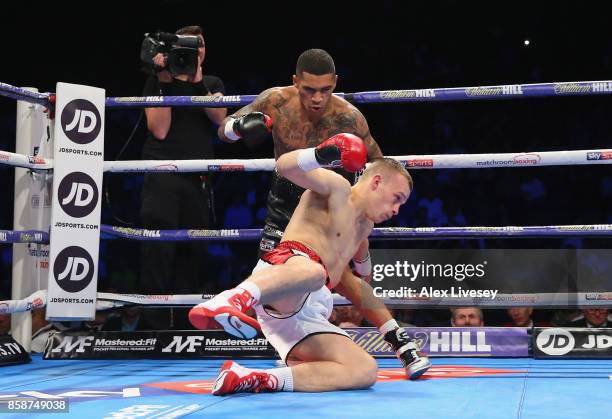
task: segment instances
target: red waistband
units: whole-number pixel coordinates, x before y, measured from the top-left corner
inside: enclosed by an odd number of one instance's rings
[[[276,247],[276,249],[290,249],[299,251],[305,253],[312,260],[317,262],[322,263],[321,259],[316,252],[307,246],[300,242],[296,241],[284,241],[279,243]]]
[[[326,274],[326,287],[331,290],[330,284],[330,280],[328,275],[327,270],[322,260],[315,251],[310,248],[302,243],[301,242],[288,240],[289,241],[282,241],[276,246],[275,250],[289,249],[296,250],[300,252],[304,253],[312,260],[322,265],[325,270]]]

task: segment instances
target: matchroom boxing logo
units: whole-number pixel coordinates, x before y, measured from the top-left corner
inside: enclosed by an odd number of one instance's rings
[[[88,144],[95,140],[100,132],[101,128],[101,117],[99,112],[95,105],[88,100],[80,99],[75,99],[70,102],[63,108],[60,120],[62,129],[66,136],[72,141],[78,144]]]
[[[93,278],[94,270],[94,266],[93,259],[89,253],[81,247],[77,246],[71,246],[62,250],[55,259],[53,270],[54,277],[57,283],[64,291],[74,293],[79,292],[86,288]]]
[[[60,205],[66,214],[76,218],[81,218],[90,214],[95,208],[98,202],[98,187],[92,178],[88,175],[82,172],[73,172],[64,177],[61,181],[58,190],[58,197]]]

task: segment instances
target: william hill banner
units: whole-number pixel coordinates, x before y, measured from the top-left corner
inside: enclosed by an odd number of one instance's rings
[[[406,328],[408,335],[417,341],[422,351],[430,357],[466,356],[525,357],[529,355],[529,344],[530,338],[526,328],[450,328]],[[376,357],[396,356],[377,329],[373,328],[352,328],[346,330],[351,339],[370,354]]]

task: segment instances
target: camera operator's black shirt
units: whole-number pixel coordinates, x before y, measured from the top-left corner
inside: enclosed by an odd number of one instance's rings
[[[212,140],[213,136],[213,124],[201,107],[172,107],[171,125],[165,140],[156,139],[149,131],[142,152],[142,158],[150,160],[179,159],[206,159],[214,157]],[[223,82],[216,76],[204,75],[202,83],[190,83],[175,79],[170,83],[159,83],[156,77],[151,76],[147,79],[143,92],[143,96],[205,96],[208,90],[212,93],[225,93]]]

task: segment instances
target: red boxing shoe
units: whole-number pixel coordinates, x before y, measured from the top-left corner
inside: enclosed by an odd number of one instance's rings
[[[249,292],[241,289],[233,289],[222,292],[208,301],[197,305],[190,310],[189,315],[189,321],[196,329],[207,329],[211,318],[217,321],[223,328],[228,333],[239,338],[244,338],[249,339],[254,338],[261,329],[259,323],[253,318],[245,314],[245,313],[255,302]]]
[[[212,394],[219,396],[236,393],[247,392],[252,392],[254,393],[278,391],[278,382],[277,378],[270,374],[263,372],[254,371],[243,367],[232,361],[226,361],[223,365],[213,387]]]

